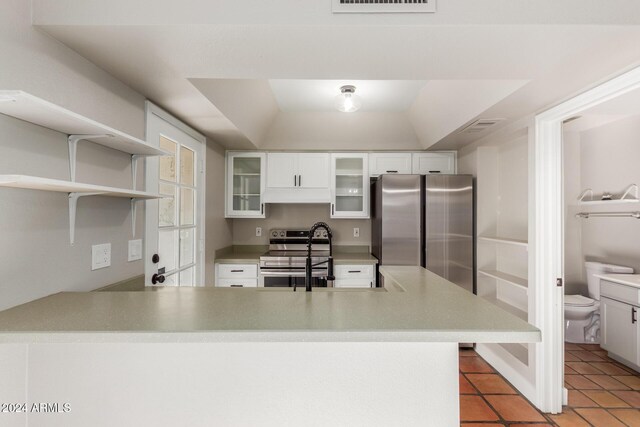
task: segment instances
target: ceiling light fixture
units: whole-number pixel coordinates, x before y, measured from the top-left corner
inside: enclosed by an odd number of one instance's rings
[[[339,111],[344,112],[354,112],[359,110],[362,105],[362,101],[360,97],[355,94],[356,87],[352,85],[345,85],[340,88],[341,94],[337,96],[335,101],[336,107]]]

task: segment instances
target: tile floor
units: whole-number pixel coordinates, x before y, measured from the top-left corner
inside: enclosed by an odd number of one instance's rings
[[[579,345],[567,343],[565,347],[565,384],[569,391],[569,403],[561,415],[542,414],[522,396],[513,387],[473,350],[460,349],[460,391],[461,427],[542,427],[547,426],[572,427],[640,427],[640,374],[608,358],[606,352],[597,345]]]

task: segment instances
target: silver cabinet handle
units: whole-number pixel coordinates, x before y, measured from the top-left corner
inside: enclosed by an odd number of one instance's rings
[[[261,206],[261,214],[264,214],[264,203],[262,203]]]
[[[331,207],[332,215],[336,214],[335,213],[335,205],[333,204],[331,204]]]
[[[298,176],[294,175],[294,187],[298,186],[297,185],[297,177]]]
[[[245,271],[243,269],[239,270],[235,269],[237,270],[231,270],[232,273],[240,273]]]
[[[361,273],[361,270],[349,270],[348,273]]]
[[[634,325],[637,321],[636,313],[636,308],[634,307],[632,307],[632,322]]]
[[[230,285],[230,287],[237,287],[241,288],[244,286],[242,285]]]
[[[398,170],[387,170],[386,173],[398,173]]]
[[[441,171],[437,170],[431,170],[428,172],[434,174],[438,173],[441,173]]]

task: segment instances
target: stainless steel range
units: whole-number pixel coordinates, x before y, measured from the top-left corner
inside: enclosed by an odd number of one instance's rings
[[[269,251],[260,257],[260,263],[259,286],[270,287],[301,287],[304,291],[305,283],[305,270],[309,230],[271,230]],[[330,247],[327,230],[318,229],[314,234],[311,256],[312,260],[312,287],[332,287],[334,282],[325,280],[328,274],[327,260],[329,259]]]

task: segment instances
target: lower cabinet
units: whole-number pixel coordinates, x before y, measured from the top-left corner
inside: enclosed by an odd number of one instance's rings
[[[334,287],[337,288],[371,288],[375,287],[375,273],[376,269],[374,264],[355,265],[344,265],[340,264],[335,266],[334,271],[335,278]]]
[[[602,296],[601,299],[601,321],[602,339],[601,347],[609,352],[626,360],[636,365],[640,365],[638,349],[638,335],[640,331],[637,320],[639,307],[618,301]]]
[[[230,264],[216,263],[215,286],[218,287],[258,287],[258,264]]]

